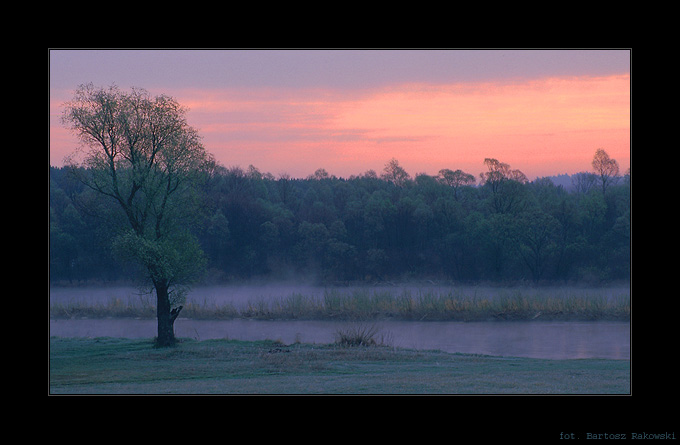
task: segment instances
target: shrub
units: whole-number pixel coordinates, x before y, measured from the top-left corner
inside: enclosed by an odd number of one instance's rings
[[[363,346],[377,346],[376,336],[379,330],[373,325],[368,326],[360,324],[358,325],[352,325],[346,328],[336,331],[336,343],[342,346],[350,347]]]

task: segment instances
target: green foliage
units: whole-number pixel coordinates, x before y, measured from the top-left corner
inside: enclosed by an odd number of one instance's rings
[[[116,238],[113,243],[113,251],[120,259],[136,262],[143,266],[144,270],[148,275],[148,279],[154,282],[165,282],[167,286],[189,284],[199,277],[206,263],[202,250],[196,238],[188,232],[178,232],[169,237],[158,240],[149,239],[138,235],[133,230],[129,230]]]
[[[630,278],[630,179],[609,183],[604,196],[600,187],[574,187],[568,190],[546,178],[528,182],[522,173],[494,160],[488,160],[489,172],[482,175],[483,185],[475,186],[467,173],[444,169],[436,178],[421,173],[411,179],[396,162],[390,162],[381,177],[373,171],[346,179],[333,176],[321,169],[307,179],[280,178],[251,169],[216,167],[210,177],[195,190],[190,225],[184,217],[161,239],[121,231],[125,217],[90,191],[69,181],[64,169],[50,168],[50,278],[54,281],[96,279],[125,279],[133,270],[125,263],[117,262],[110,242],[116,237],[116,252],[148,267],[150,275],[181,281],[205,264],[213,281],[301,276],[326,283],[418,279],[446,279],[461,282],[567,282],[586,281],[592,284]],[[106,215],[106,224],[92,214]]]

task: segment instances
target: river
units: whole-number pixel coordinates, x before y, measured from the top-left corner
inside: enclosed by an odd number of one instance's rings
[[[613,359],[630,359],[631,345],[630,322],[539,321],[534,320],[518,322],[382,321],[365,323],[377,329],[376,340],[395,347],[422,349],[436,349],[448,352],[554,359],[598,358]],[[323,344],[335,342],[337,332],[352,326],[352,322],[314,321],[269,321],[240,319],[226,320],[199,320],[180,318],[175,322],[175,336],[195,339],[278,340],[286,344],[298,342]],[[156,335],[156,321],[135,319],[50,319],[49,336],[72,337],[104,337],[151,338]],[[326,289],[322,287],[278,284],[253,286],[220,286],[196,288],[187,296],[187,300],[200,304],[218,304],[229,303],[238,307],[250,301],[284,297],[296,292],[307,296],[322,296]],[[153,299],[150,294],[143,294],[131,287],[112,288],[50,288],[50,303],[104,303],[114,298],[123,300],[128,304],[151,304]],[[550,289],[551,295],[598,294],[609,297],[629,292],[629,288],[601,289],[564,289]],[[494,297],[509,290],[492,288],[468,287],[455,289],[458,294]],[[387,286],[391,292],[446,291],[450,288],[438,286]],[[532,289],[522,289],[522,294],[545,293],[546,288]],[[352,288],[333,288],[337,291],[351,292]]]
[[[377,332],[375,339],[391,346],[418,349],[437,349],[448,352],[471,353],[475,354],[553,359],[600,358],[611,359],[630,359],[630,324],[625,322],[451,322],[379,321],[363,324],[375,328]],[[179,318],[175,323],[175,336],[198,339],[277,340],[285,344],[291,344],[296,342],[326,344],[334,342],[337,332],[352,326],[352,322],[308,321],[267,321],[236,319],[232,320],[196,320]],[[104,337],[151,338],[156,335],[156,321],[131,319],[73,319],[69,320],[50,320],[50,335],[62,337]]]

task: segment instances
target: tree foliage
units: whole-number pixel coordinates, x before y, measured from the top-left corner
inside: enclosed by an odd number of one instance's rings
[[[596,152],[592,161],[592,166],[599,179],[602,189],[604,195],[608,186],[619,179],[619,166],[616,160],[610,158],[608,154],[600,147]]]
[[[99,202],[98,208],[91,213],[100,217],[112,215],[105,203],[112,204],[121,211],[127,221],[127,230],[120,228],[113,239],[114,251],[142,266],[156,291],[158,319],[158,343],[164,346],[174,343],[172,324],[181,308],[173,308],[169,298],[174,286],[186,285],[196,276],[202,261],[202,253],[199,245],[187,231],[187,224],[194,216],[197,208],[196,203],[197,179],[206,175],[214,163],[207,154],[196,131],[186,123],[186,109],[170,97],[163,95],[153,97],[145,90],[133,88],[131,92],[125,92],[114,86],[105,89],[88,84],[80,86],[75,93],[73,100],[65,104],[62,121],[82,142],[80,157],[73,155],[69,169],[74,177],[96,194],[86,198],[91,202]]]
[[[255,173],[255,169],[216,167],[201,186],[202,204],[199,223],[190,229],[206,256],[208,273],[203,279],[218,282],[259,278],[274,279],[304,278],[326,283],[418,279],[444,279],[471,283],[532,281],[542,283],[586,281],[592,283],[613,280],[627,280],[630,276],[630,179],[610,184],[604,196],[600,187],[564,188],[543,177],[529,182],[521,172],[495,160],[487,160],[480,185],[475,185],[466,172],[456,174],[461,181],[447,179],[457,169],[443,169],[437,177],[419,173],[413,178],[398,172],[399,163],[390,161],[381,177],[373,171],[348,178],[338,178],[321,169],[306,179]],[[51,280],[79,280],[103,277],[106,265],[115,262],[105,250],[86,240],[96,239],[97,226],[90,216],[71,203],[88,192],[83,188],[72,190],[63,169],[51,168]],[[108,279],[126,279],[128,269],[117,269],[117,276],[106,275]],[[86,258],[101,256],[99,265],[87,264]],[[78,263],[92,267],[70,268]]]

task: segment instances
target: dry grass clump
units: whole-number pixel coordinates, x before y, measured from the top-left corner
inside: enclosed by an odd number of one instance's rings
[[[386,346],[387,340],[386,335],[378,335],[381,330],[374,325],[368,325],[359,323],[361,324],[352,324],[335,332],[336,339],[335,343],[341,346],[346,347],[375,346]]]

